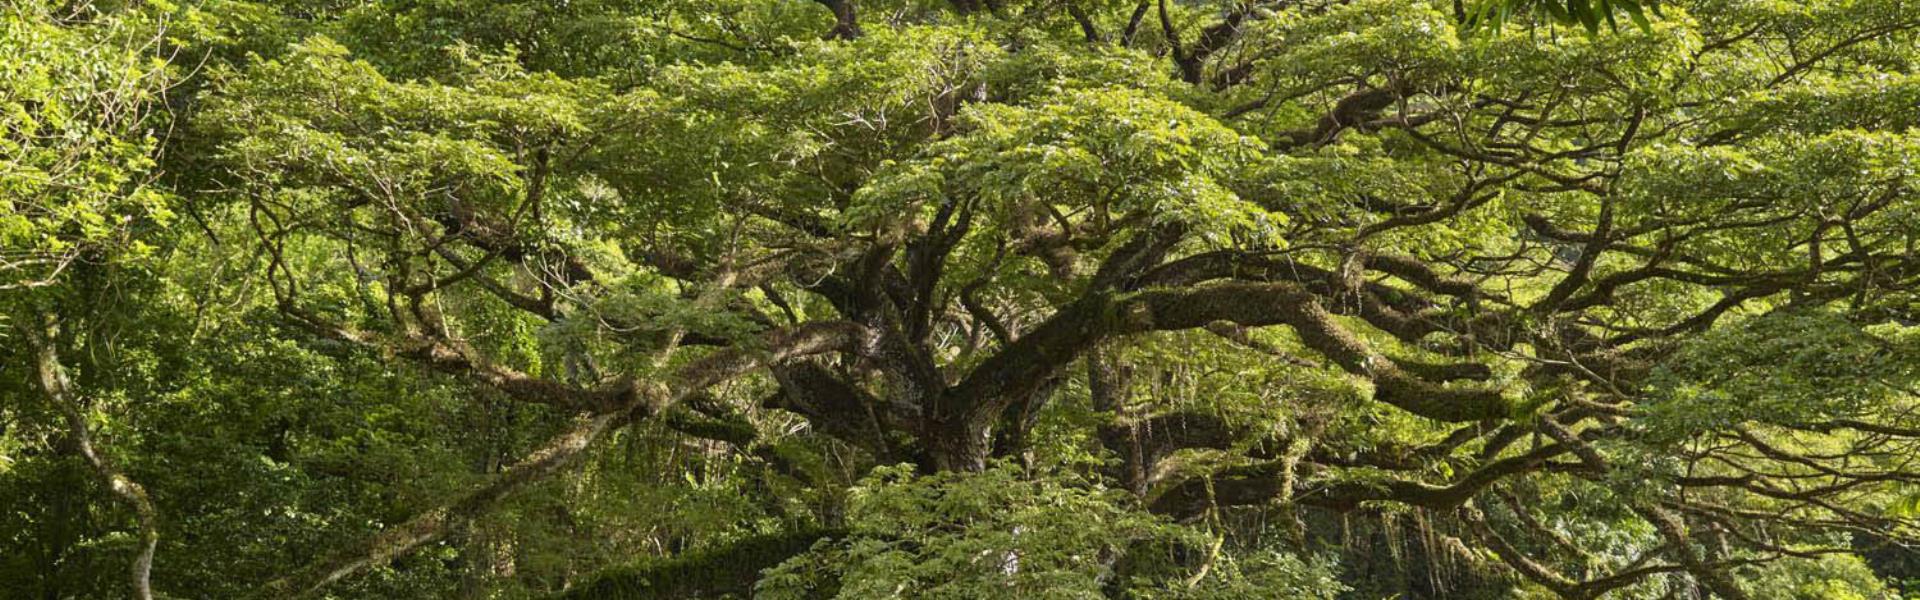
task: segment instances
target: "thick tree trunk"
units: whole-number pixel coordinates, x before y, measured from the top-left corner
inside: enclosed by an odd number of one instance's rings
[[[923,436],[931,465],[924,465],[937,472],[947,471],[976,472],[984,470],[991,454],[990,432],[986,424],[969,422],[963,418],[949,421],[936,421],[929,423]]]

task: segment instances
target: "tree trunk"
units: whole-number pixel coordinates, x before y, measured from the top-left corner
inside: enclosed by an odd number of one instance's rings
[[[931,465],[926,465],[936,472],[956,471],[963,472],[976,472],[984,470],[991,452],[989,427],[983,423],[973,423],[963,419],[955,419],[950,421],[937,421],[930,423],[924,436]]]
[[[993,455],[993,426],[1001,411],[984,409],[988,399],[1009,395],[1007,389],[1000,389],[984,394],[957,395],[951,389],[935,393],[933,398],[923,400],[922,405],[927,407],[927,415],[921,426],[920,439],[926,460],[921,469],[927,472],[982,472]]]
[[[47,316],[38,327],[25,326],[26,336],[34,346],[36,370],[40,384],[49,399],[63,416],[76,450],[116,498],[132,508],[137,518],[139,547],[132,564],[130,577],[133,597],[143,600],[151,600],[153,596],[150,581],[151,566],[157,546],[157,512],[143,487],[120,472],[96,447],[86,423],[81,398],[75,393],[60,361],[57,348],[58,322]]]

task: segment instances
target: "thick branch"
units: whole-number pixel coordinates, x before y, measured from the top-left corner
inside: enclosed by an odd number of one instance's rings
[[[1284,324],[1294,328],[1306,346],[1318,352],[1351,373],[1369,378],[1375,385],[1375,399],[1430,418],[1446,421],[1472,421],[1503,418],[1511,412],[1511,403],[1496,390],[1470,387],[1446,387],[1423,380],[1388,358],[1378,354],[1342,326],[1320,304],[1316,296],[1292,283],[1247,284],[1230,283],[1183,291],[1149,291],[1132,298],[1121,310],[1119,329],[1125,332],[1195,328],[1221,319],[1249,326]]]

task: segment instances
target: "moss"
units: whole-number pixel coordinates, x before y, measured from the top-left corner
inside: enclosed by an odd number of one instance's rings
[[[745,596],[750,593],[761,572],[807,550],[817,541],[845,534],[840,530],[815,528],[750,537],[727,545],[696,550],[669,557],[643,561],[633,565],[611,569],[596,575],[592,581],[559,596],[566,599],[665,599],[718,598],[730,595]]]

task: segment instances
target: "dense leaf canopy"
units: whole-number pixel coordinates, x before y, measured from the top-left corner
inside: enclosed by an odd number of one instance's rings
[[[13,0],[0,9],[0,535],[0,598],[541,598],[1892,598],[1920,586],[1920,208],[1920,5],[1908,0],[476,0]]]

